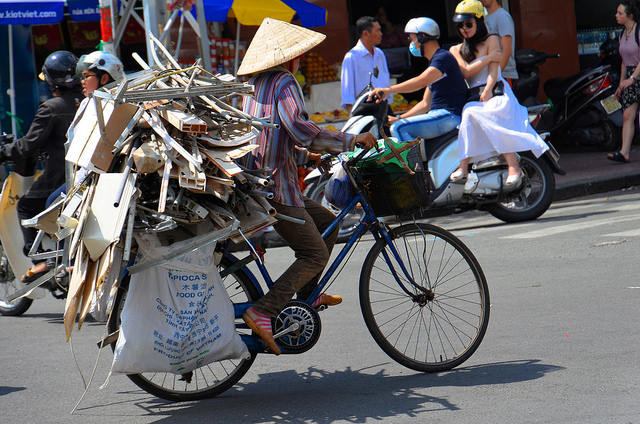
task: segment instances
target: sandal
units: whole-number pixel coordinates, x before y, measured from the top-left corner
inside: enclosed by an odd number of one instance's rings
[[[250,307],[243,315],[242,318],[249,328],[257,334],[261,339],[265,341],[269,349],[276,355],[280,355],[281,351],[273,338],[271,318],[257,312]]]
[[[618,152],[608,154],[607,157],[610,160],[622,163],[629,163],[630,161],[629,159],[625,157],[622,153],[618,151]]]
[[[522,178],[522,172],[518,174],[508,175],[508,176],[505,182],[505,186],[510,187],[510,186],[514,186],[520,183]]]
[[[467,178],[467,175],[459,168],[450,175],[450,178],[451,182],[457,183],[461,183],[466,182]]]
[[[35,281],[42,276],[49,272],[49,269],[45,262],[41,262],[30,267],[25,274],[20,278],[23,283],[29,283]]]

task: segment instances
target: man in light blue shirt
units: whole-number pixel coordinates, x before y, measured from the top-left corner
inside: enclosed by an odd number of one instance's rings
[[[390,86],[390,76],[385,56],[382,49],[374,47],[382,42],[382,33],[380,23],[370,16],[364,16],[357,20],[356,25],[359,41],[345,56],[342,65],[341,81],[342,105],[349,113],[357,95],[369,84],[370,75],[377,65],[379,72],[378,77],[372,77],[373,88],[386,87]]]

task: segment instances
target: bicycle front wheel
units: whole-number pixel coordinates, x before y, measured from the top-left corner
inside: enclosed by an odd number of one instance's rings
[[[235,360],[225,360],[211,363],[182,375],[163,372],[148,372],[137,374],[128,374],[129,379],[146,392],[164,399],[172,401],[186,401],[199,400],[214,397],[229,389],[239,381],[248,371],[255,359],[257,353],[251,353],[251,357],[247,359]],[[237,303],[254,302],[259,298],[259,294],[251,279],[242,269],[238,269],[222,279],[232,302]],[[120,328],[120,315],[125,303],[129,279],[127,278],[120,287],[109,326],[110,333]],[[233,264],[227,258],[223,258],[219,268],[220,272]],[[111,348],[116,348],[114,343]],[[237,323],[241,322],[238,318]]]
[[[372,248],[366,257],[360,277],[360,303],[365,322],[371,334],[382,350],[398,363],[415,370],[425,372],[437,372],[451,369],[463,363],[473,354],[480,344],[488,326],[490,307],[489,293],[486,280],[480,265],[469,249],[456,236],[441,228],[427,224],[414,223],[403,225],[390,231],[395,249],[402,263],[395,259],[391,249],[384,239],[379,240]],[[411,284],[406,274],[410,276],[416,286]]]

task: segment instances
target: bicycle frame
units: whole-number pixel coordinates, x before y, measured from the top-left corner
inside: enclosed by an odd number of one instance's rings
[[[414,299],[416,295],[409,290],[405,282],[418,289],[424,294],[430,294],[413,280],[394,245],[392,235],[385,225],[379,221],[370,205],[366,194],[359,188],[354,175],[349,168],[349,163],[359,160],[362,155],[349,161],[345,167],[357,192],[351,201],[322,233],[323,240],[336,229],[354,207],[359,203],[365,212],[364,217],[354,232],[345,243],[338,255],[324,272],[315,289],[305,302],[310,305],[321,294],[352,248],[367,231],[371,233],[376,241],[384,240],[391,254],[384,249],[383,256],[400,288]],[[258,280],[252,272],[245,267],[249,263],[255,261],[258,269],[268,289],[272,287],[275,283],[270,276],[263,262],[255,252],[253,246],[249,246],[252,251],[243,259],[239,259],[226,251],[224,255],[234,263],[233,268],[237,266],[241,267],[259,291],[261,297],[264,293]],[[262,352],[262,348],[257,337],[246,335],[240,335],[251,351]],[[235,318],[240,318],[253,303],[240,303],[234,305]],[[243,323],[240,328],[248,328]]]

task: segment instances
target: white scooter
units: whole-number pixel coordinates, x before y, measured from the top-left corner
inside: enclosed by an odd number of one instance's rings
[[[539,159],[529,152],[517,155],[524,175],[521,184],[509,187],[505,183],[508,173],[508,167],[502,156],[496,156],[472,165],[466,184],[454,183],[450,181],[450,174],[459,166],[458,131],[456,129],[426,140],[413,148],[409,155],[410,165],[429,171],[431,190],[429,202],[430,208],[423,213],[425,217],[443,215],[473,209],[484,209],[497,218],[507,222],[518,222],[536,219],[544,213],[551,204],[555,190],[555,181],[553,173],[565,174],[558,164],[559,155],[550,142],[545,140],[550,148]],[[386,120],[388,107],[386,102],[376,103],[368,100],[369,92],[363,92],[356,101],[352,110],[352,116],[342,130],[354,134],[376,130],[375,135],[379,136],[379,130]],[[534,124],[543,110],[530,110],[530,121]],[[306,178],[310,181],[320,173],[312,174]],[[323,178],[317,178],[317,185],[322,182]],[[328,182],[328,176],[323,176],[324,180]]]
[[[41,244],[47,252],[25,256],[23,249],[23,235],[21,229],[21,224],[17,211],[18,200],[26,193],[39,174],[33,171],[35,163],[12,164],[12,170],[4,181],[0,198],[0,315],[18,316],[26,312],[34,300],[45,296],[47,288],[57,298],[64,298],[66,294],[66,280],[56,280],[55,271],[51,270],[28,284],[22,282],[21,278],[33,264],[32,258],[44,259],[56,256],[60,254],[51,238],[39,234],[34,245]],[[0,143],[9,142],[13,136],[0,135]]]

